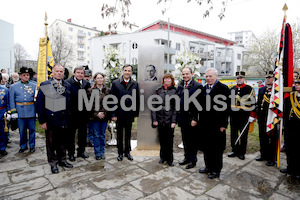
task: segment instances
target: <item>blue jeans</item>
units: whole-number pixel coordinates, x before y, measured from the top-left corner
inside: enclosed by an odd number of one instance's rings
[[[18,118],[18,125],[20,136],[20,147],[21,149],[25,149],[27,146],[28,137],[27,136],[27,129],[29,129],[29,146],[30,148],[34,148],[35,146],[35,141],[36,123],[36,118],[34,117],[32,118]]]
[[[88,126],[87,124],[88,128],[88,139],[90,143],[93,143],[93,139],[94,141],[93,136],[93,129],[91,123],[92,125],[92,122],[88,122]]]
[[[95,156],[97,156],[104,155],[105,151],[105,134],[107,125],[107,121],[94,121],[96,122],[91,122],[91,126],[93,131],[93,136],[94,148]]]
[[[5,124],[4,125],[4,120],[3,120],[1,121],[0,122],[0,151],[4,151],[6,148],[7,141],[6,137],[7,133],[4,132],[4,128]]]

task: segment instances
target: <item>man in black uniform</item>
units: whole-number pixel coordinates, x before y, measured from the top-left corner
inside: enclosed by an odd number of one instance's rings
[[[249,126],[247,123],[253,122],[255,118],[250,116],[250,111],[255,109],[255,94],[254,89],[250,86],[245,84],[245,72],[241,71],[236,73],[236,81],[237,85],[236,85],[231,88],[231,94],[236,96],[231,101],[230,123],[231,131],[231,142],[232,152],[227,157],[233,157],[237,156],[239,159],[244,160],[246,151]],[[236,141],[241,133],[242,135],[236,144]],[[246,129],[243,128],[246,126]]]
[[[117,160],[122,162],[123,158],[123,153],[128,160],[132,161],[133,157],[130,155],[131,147],[130,141],[131,137],[132,122],[134,121],[135,117],[138,117],[140,105],[140,98],[139,87],[138,83],[131,78],[133,67],[130,65],[124,65],[122,70],[123,75],[118,79],[114,80],[111,87],[110,94],[114,95],[118,100],[118,106],[116,110],[112,112],[112,119],[117,125],[117,141],[118,155]],[[128,95],[134,97],[132,93],[136,92],[136,99],[126,98],[125,103],[126,108],[121,106],[121,100],[123,96]],[[123,149],[123,131],[125,128],[125,149]],[[126,109],[131,108],[129,111]]]
[[[291,174],[292,179],[300,180],[300,161],[299,157],[300,153],[300,148],[299,144],[300,138],[299,130],[300,118],[300,75],[298,75],[296,79],[294,81],[295,91],[290,93],[290,97],[286,98],[284,102],[284,122],[283,120],[284,125],[286,149],[287,161],[287,169],[280,170],[281,172],[285,172]]]
[[[178,87],[178,95],[180,99],[180,110],[178,116],[178,124],[181,128],[182,139],[184,147],[184,160],[179,163],[181,165],[189,164],[185,168],[188,169],[192,168],[196,165],[197,159],[196,154],[197,156],[197,147],[196,143],[197,141],[196,137],[198,133],[197,124],[199,120],[198,115],[197,109],[193,103],[189,101],[189,109],[185,111],[184,104],[188,101],[185,97],[184,92],[188,92],[188,97],[190,97],[196,92],[198,92],[197,99],[199,99],[200,95],[204,93],[203,86],[199,83],[194,80],[192,70],[192,69],[187,67],[182,70],[182,76],[183,80]]]
[[[52,173],[60,173],[57,167],[57,163],[58,164],[67,168],[71,168],[74,166],[66,161],[66,154],[67,130],[70,125],[70,112],[69,108],[70,92],[70,84],[63,80],[64,74],[64,67],[59,64],[54,65],[52,70],[53,78],[41,83],[36,102],[36,110],[38,114],[39,123],[46,133],[46,146],[48,162],[50,164]],[[46,98],[52,98],[45,96],[51,88],[64,97],[66,106],[64,109],[57,111],[53,111],[47,108]],[[59,106],[58,104],[54,106]]]
[[[229,94],[229,90],[227,86],[218,81],[218,71],[214,68],[208,68],[205,73],[206,81],[207,84],[203,87],[206,91],[204,110],[200,115],[200,127],[204,127],[200,133],[200,137],[202,142],[201,146],[201,150],[203,150],[205,165],[205,167],[200,169],[198,173],[209,173],[208,178],[212,179],[219,177],[223,164],[223,152],[226,146],[226,131],[228,123],[228,118],[230,106]]]
[[[277,130],[276,128],[273,130],[267,133],[266,130],[267,123],[267,119],[269,108],[272,87],[274,79],[273,75],[273,71],[268,71],[266,74],[265,86],[259,89],[258,93],[258,97],[256,107],[256,112],[259,128],[260,150],[261,155],[257,158],[256,157],[256,161],[262,161],[266,160],[268,161],[266,165],[269,166],[275,166],[276,148]]]
[[[72,118],[72,126],[70,129],[70,135],[69,142],[67,148],[69,159],[71,161],[75,161],[75,156],[74,158],[75,150],[75,138],[76,130],[78,130],[78,142],[77,157],[87,158],[89,157],[85,152],[85,150],[87,142],[87,129],[88,117],[88,113],[85,109],[85,106],[83,106],[83,110],[79,112],[78,97],[78,92],[81,88],[82,89],[86,90],[90,88],[90,83],[84,79],[84,70],[83,66],[79,66],[74,69],[74,75],[66,81],[66,82],[70,83],[70,87],[71,95],[70,99]]]

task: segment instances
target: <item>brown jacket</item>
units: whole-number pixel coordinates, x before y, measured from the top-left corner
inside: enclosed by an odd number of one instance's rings
[[[105,120],[107,121],[109,119],[108,114],[108,112],[104,109],[103,104],[103,100],[105,96],[109,94],[110,91],[111,90],[104,85],[101,92],[100,89],[94,86],[93,87],[88,89],[88,95],[90,99],[93,90],[98,90],[99,92],[99,98],[98,100],[100,104],[99,110],[96,110],[95,105],[96,102],[93,103],[93,106],[91,112],[90,110],[89,119],[91,121],[96,121]],[[105,117],[102,119],[101,119],[96,115],[100,112],[104,112]]]

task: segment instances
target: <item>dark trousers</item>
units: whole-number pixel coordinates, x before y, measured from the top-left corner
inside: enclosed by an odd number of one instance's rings
[[[159,124],[158,127],[159,136],[160,146],[160,158],[168,162],[173,162],[173,144],[174,132],[174,128],[169,127],[172,125],[168,124]]]
[[[261,157],[262,157],[266,160],[270,160],[275,161],[276,156],[278,131],[276,128],[272,131],[268,133],[266,131],[266,126],[264,125],[259,124],[259,131],[260,147]]]
[[[197,161],[197,156],[196,158],[197,152],[197,137],[196,139],[197,133],[197,128],[195,127],[191,127],[190,124],[188,124],[181,127],[181,129],[182,139],[184,147],[184,153],[185,159],[189,161],[189,162],[196,163]]]
[[[300,149],[299,144],[300,138],[299,133],[294,134],[292,135],[287,135],[286,138],[285,143],[286,141],[286,146],[287,164],[287,168],[289,172],[293,176],[300,176]],[[286,132],[285,134],[287,134]]]
[[[81,118],[82,119],[76,119],[72,121],[72,126],[70,129],[69,135],[67,148],[68,152],[68,155],[74,155],[75,151],[75,140],[76,130],[78,130],[78,142],[77,140],[78,145],[77,154],[79,154],[79,155],[85,152],[85,150],[87,143],[87,121],[86,121]]]
[[[46,146],[48,162],[50,165],[51,166],[55,166],[58,164],[57,163],[66,161],[66,141],[67,129],[61,128],[52,128],[48,126],[46,131]]]
[[[239,140],[235,146],[235,143],[236,141],[239,136],[247,123],[249,118],[249,113],[239,112],[237,112],[230,117],[231,139],[231,143],[232,151],[239,155],[245,155],[246,151],[248,134],[249,128],[249,124],[244,131],[242,136]]]
[[[131,149],[130,141],[131,137],[132,122],[128,120],[127,122],[117,121],[117,142],[118,154],[121,155],[124,153],[126,154],[130,153]],[[123,151],[123,138],[124,128],[125,130],[125,148]]]
[[[211,149],[208,149],[203,151],[204,155],[204,159],[205,165],[209,172],[213,172],[220,173],[223,166],[223,151]]]

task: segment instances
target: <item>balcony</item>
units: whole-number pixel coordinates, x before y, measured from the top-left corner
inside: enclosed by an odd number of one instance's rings
[[[77,51],[81,52],[85,52],[85,49],[83,48],[78,48]]]
[[[85,60],[85,57],[83,56],[81,56],[76,59],[80,60]]]
[[[228,62],[226,63],[231,62],[232,62],[232,58],[228,56],[218,56],[220,57],[216,57],[216,61],[219,62]]]
[[[77,33],[77,36],[80,37],[86,37],[86,34],[84,33]]]
[[[81,45],[84,45],[84,43],[85,42],[81,41],[76,42]]]
[[[174,71],[175,69],[175,65],[173,64],[166,64],[165,62],[164,66],[164,70],[168,70],[169,68],[170,71]]]
[[[175,55],[176,53],[176,49],[174,48],[169,48],[169,52],[171,55]],[[168,52],[168,47],[166,46],[164,46],[164,53],[167,54]]]

